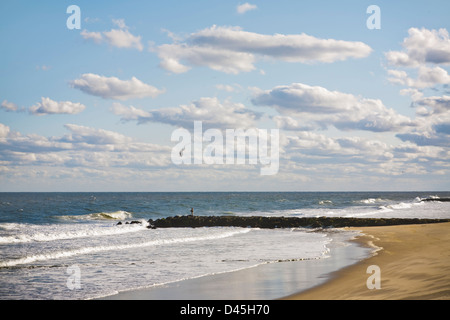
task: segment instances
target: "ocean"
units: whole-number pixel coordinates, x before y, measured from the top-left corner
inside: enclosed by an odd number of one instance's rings
[[[0,193],[0,300],[30,299],[93,299],[137,289],[159,287],[180,281],[248,269],[263,265],[329,259],[333,257],[336,239],[345,245],[357,233],[338,230],[314,230],[306,228],[270,229],[227,227],[147,229],[147,220],[179,215],[189,215],[192,207],[195,215],[206,216],[228,215],[249,216],[320,217],[318,216],[350,217],[450,218],[450,202],[424,202],[422,198],[450,198],[450,192],[194,192],[106,193]],[[361,259],[361,252],[355,252],[355,259]],[[261,295],[250,298],[278,298]],[[130,224],[131,220],[142,222]],[[281,291],[276,294],[290,293]]]

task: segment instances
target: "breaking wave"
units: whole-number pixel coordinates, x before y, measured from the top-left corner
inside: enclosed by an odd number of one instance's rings
[[[152,246],[174,244],[179,243],[201,241],[219,239],[230,237],[239,234],[251,232],[251,229],[244,229],[240,228],[235,230],[220,232],[220,233],[205,235],[184,237],[168,239],[160,239],[137,243],[126,244],[108,245],[85,247],[70,250],[58,251],[40,254],[36,254],[16,259],[13,259],[5,261],[0,261],[0,267],[8,267],[55,259],[72,257],[79,255],[96,253],[115,250],[124,250],[140,248]]]
[[[129,212],[121,210],[117,211],[111,212],[102,212],[94,213],[83,215],[72,215],[60,216],[57,218],[72,220],[123,220],[128,219],[132,217],[132,214]]]
[[[19,243],[42,242],[73,239],[89,237],[94,237],[125,234],[126,233],[137,232],[145,229],[148,224],[144,219],[140,224],[126,224],[120,226],[102,225],[71,225],[43,226],[37,225],[19,224],[14,227],[22,231],[14,235],[6,236],[0,236],[0,244]],[[12,228],[13,226],[7,226]]]

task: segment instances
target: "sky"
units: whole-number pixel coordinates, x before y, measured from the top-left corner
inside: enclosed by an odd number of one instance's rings
[[[20,1],[0,2],[0,191],[340,191],[450,191],[450,26],[448,1],[268,1],[264,0],[236,1]],[[226,159],[226,132],[240,129],[255,133],[256,140],[236,140],[230,162]],[[243,150],[244,164],[239,161],[238,150]],[[262,174],[271,164],[274,169],[270,174]]]

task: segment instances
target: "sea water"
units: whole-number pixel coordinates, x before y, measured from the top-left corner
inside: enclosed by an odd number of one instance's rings
[[[390,192],[325,193],[269,192],[247,192],[229,193],[0,193],[0,299],[88,299],[102,297],[129,290],[159,286],[183,280],[246,269],[265,264],[327,259],[333,254],[332,248],[336,239],[331,230],[314,230],[305,228],[269,229],[226,227],[147,229],[147,220],[177,215],[188,215],[193,207],[195,215],[215,215],[316,217],[320,216],[351,217],[450,218],[450,202],[425,202],[420,200],[427,197],[448,198],[450,193]],[[344,242],[354,237],[355,233],[340,231],[338,239]],[[131,220],[141,223],[128,224]]]

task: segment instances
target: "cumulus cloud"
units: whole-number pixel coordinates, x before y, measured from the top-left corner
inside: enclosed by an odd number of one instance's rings
[[[61,101],[57,102],[47,97],[42,97],[40,102],[34,105],[29,108],[30,113],[37,115],[62,114],[77,114],[81,112],[86,108],[83,104],[79,103],[75,103],[70,101]]]
[[[247,13],[245,12],[253,10],[257,9],[257,6],[253,4],[248,3],[244,3],[237,6],[236,9],[237,13],[242,14]]]
[[[423,89],[424,88],[432,87],[438,84],[450,84],[450,76],[447,71],[440,67],[435,67],[419,66],[416,79],[410,77],[406,71],[400,70],[388,70],[389,79],[388,79],[391,83],[403,85],[413,88]]]
[[[329,137],[323,134],[301,131],[294,135],[287,136],[288,140],[288,145],[287,149],[294,155],[296,151],[300,151],[303,155],[316,157],[327,158],[334,162],[339,162],[339,159],[345,159],[350,164],[356,162],[361,162],[368,163],[378,161],[384,161],[393,158],[392,150],[392,146],[378,140],[369,139],[360,137],[349,137],[337,138]]]
[[[385,53],[386,59],[389,64],[397,69],[388,69],[388,80],[392,83],[408,87],[401,90],[400,94],[409,94],[412,99],[412,107],[416,107],[416,126],[405,132],[400,132],[395,136],[403,141],[412,143],[421,147],[450,147],[450,97],[446,95],[425,97],[424,90],[430,88],[437,92],[440,84],[444,90],[450,83],[450,76],[445,68],[450,64],[450,40],[448,31],[444,29],[434,30],[411,28],[408,31],[408,36],[402,43],[403,51],[392,51]]]
[[[133,120],[139,123],[152,122],[158,122],[181,127],[192,128],[194,121],[202,121],[205,127],[220,128],[247,128],[255,126],[255,121],[260,115],[247,109],[242,103],[234,103],[227,100],[223,102],[216,98],[203,97],[187,105],[180,105],[179,107],[163,108],[156,110],[146,111],[130,106],[128,107],[118,103],[113,104],[111,111],[115,114],[121,116],[121,120],[128,121]]]
[[[399,68],[406,68],[406,70],[392,69],[388,69],[388,80],[393,83],[413,88],[423,89],[442,84],[446,85],[450,83],[450,76],[447,71],[442,67],[450,64],[450,40],[448,31],[444,28],[437,30],[429,30],[425,28],[410,28],[408,31],[408,37],[402,42],[403,51],[389,51],[384,54],[389,65]],[[416,79],[410,75],[411,70],[416,73]]]
[[[274,117],[275,121],[285,129],[290,129],[305,130],[309,128],[325,128],[332,125],[341,130],[365,130],[377,132],[390,131],[415,124],[408,117],[400,115],[393,110],[388,108],[378,99],[368,99],[359,97],[349,94],[336,91],[330,91],[325,88],[318,86],[311,86],[299,83],[294,83],[290,85],[278,86],[270,90],[257,92],[252,100],[253,104],[261,106],[270,106],[275,108],[283,117]]]
[[[184,43],[163,44],[155,49],[161,61],[160,66],[171,72],[180,73],[188,71],[191,66],[205,66],[215,70],[233,74],[255,70],[254,64],[257,58],[267,57],[283,61],[292,62],[309,63],[320,62],[329,63],[354,58],[362,58],[368,56],[372,50],[369,46],[361,42],[317,38],[306,34],[288,35],[279,34],[267,35],[244,31],[238,27],[221,27],[213,26],[190,35]]]
[[[62,142],[52,138],[48,138],[35,134],[22,135],[21,133],[13,131],[7,125],[0,124],[0,147],[0,158],[6,158],[13,154],[26,154],[33,155],[36,153],[43,153],[64,151],[71,149],[71,146]]]
[[[417,106],[417,111],[420,116],[428,116],[437,115],[440,117],[445,114],[450,116],[450,96],[445,95],[443,96],[436,96],[426,97],[419,99],[414,102],[414,105]]]
[[[0,162],[17,166],[31,165],[42,166],[52,166],[52,171],[60,167],[75,167],[98,168],[104,167],[133,168],[138,167],[143,168],[165,166],[170,165],[170,147],[149,143],[139,142],[122,134],[113,131],[66,123],[65,128],[70,132],[61,137],[46,137],[35,134],[23,135],[19,132],[12,132],[8,126],[0,124]]]
[[[414,101],[413,105],[416,109],[418,127],[411,131],[397,134],[397,137],[404,141],[409,141],[421,146],[441,146],[450,147],[450,96],[443,95],[445,96],[438,96],[424,97]]]
[[[133,48],[142,51],[143,47],[141,40],[141,36],[136,36],[130,33],[123,19],[113,19],[114,24],[120,28],[118,29],[111,29],[110,31],[96,32],[90,32],[86,30],[81,31],[81,35],[84,39],[93,41],[98,44],[104,41],[105,42],[112,46],[120,48]]]
[[[120,48],[134,48],[140,51],[144,50],[141,41],[141,36],[135,36],[131,34],[128,30],[116,29],[111,30],[103,33],[104,39],[105,37],[106,42],[113,46]]]
[[[375,175],[378,179],[383,177],[440,174],[448,174],[448,166],[443,165],[450,157],[450,153],[442,146],[421,146],[408,142],[392,145],[379,140],[360,137],[331,137],[318,133],[301,131],[286,136],[288,142],[282,163],[289,168],[292,173],[302,170],[309,175],[313,174],[316,180],[322,178],[327,182],[331,176],[336,177],[341,176],[368,179]]]
[[[81,77],[70,82],[71,86],[91,95],[99,96],[105,99],[112,99],[123,100],[136,98],[155,97],[165,91],[156,88],[143,82],[135,77],[133,77],[129,80],[121,80],[116,77],[107,77],[98,75],[96,74],[88,73],[81,76]]]
[[[408,31],[408,37],[404,39],[402,45],[405,51],[392,51],[385,53],[387,59],[390,64],[397,66],[402,66],[415,67],[425,63],[442,64],[450,64],[450,43],[449,34],[447,30],[443,28],[436,30],[429,30],[425,28],[410,28]]]

